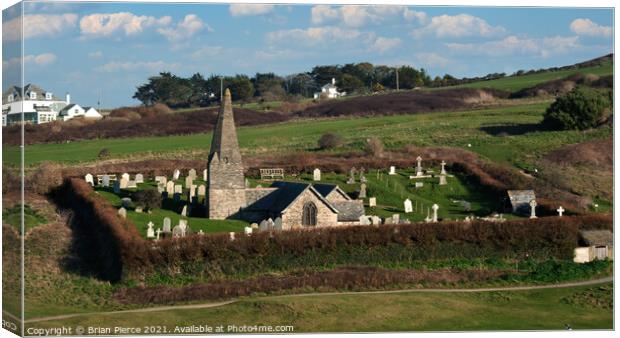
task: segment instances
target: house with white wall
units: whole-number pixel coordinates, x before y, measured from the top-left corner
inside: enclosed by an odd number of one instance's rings
[[[339,92],[337,87],[335,77],[334,79],[333,77],[331,82],[321,87],[321,91],[319,92],[315,92],[314,95],[314,99],[327,98],[331,99],[341,97],[346,95],[346,92]]]
[[[22,88],[17,86],[11,86],[3,93],[2,100],[2,122],[3,126],[9,125],[22,122],[22,111],[23,113],[23,122],[28,123],[39,124],[51,122],[57,119],[59,111],[67,105],[70,99],[67,93],[65,100],[60,99],[51,92],[45,90],[33,84],[29,84]]]

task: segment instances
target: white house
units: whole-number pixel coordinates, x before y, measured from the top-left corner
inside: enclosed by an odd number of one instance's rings
[[[325,84],[325,85],[321,87],[321,91],[319,92],[315,92],[314,95],[314,99],[327,98],[331,99],[341,97],[346,95],[346,92],[339,92],[337,87],[335,78],[332,78],[332,79],[331,83]]]
[[[59,118],[65,121],[78,117],[82,117],[86,119],[100,119],[104,117],[94,108],[92,107],[84,107],[84,108],[77,104],[69,104],[62,109],[59,113]]]
[[[70,99],[68,93],[64,101],[60,99],[51,93],[33,84],[29,84],[24,87],[11,86],[3,93],[2,100],[2,124],[5,126],[22,122],[22,111],[23,113],[23,122],[37,124],[52,122],[56,120],[58,116],[58,112],[67,105]]]

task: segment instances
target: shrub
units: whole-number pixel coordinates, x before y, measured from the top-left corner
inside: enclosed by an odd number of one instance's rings
[[[570,130],[583,130],[595,127],[601,123],[604,119],[606,111],[611,105],[608,95],[604,95],[599,91],[594,89],[583,87],[577,87],[564,95],[559,96],[556,100],[547,110],[544,117],[543,124],[555,129]]]
[[[132,196],[132,200],[136,202],[136,204],[142,206],[146,209],[152,209],[161,205],[162,201],[161,194],[157,190],[153,189],[146,189],[144,190],[140,190],[135,192]]]
[[[110,157],[110,153],[109,149],[105,148],[103,148],[99,151],[98,156],[98,158],[101,159],[105,159]]]
[[[320,149],[331,149],[336,148],[342,145],[343,144],[343,140],[341,136],[337,134],[331,133],[327,133],[322,135],[320,139],[318,141],[318,145]]]
[[[371,137],[373,138],[368,139],[366,144],[365,149],[366,154],[371,155],[377,157],[382,157],[384,152],[384,148],[383,144],[380,139],[376,137]]]

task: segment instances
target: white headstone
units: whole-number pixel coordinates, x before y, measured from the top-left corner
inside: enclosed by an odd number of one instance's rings
[[[269,230],[269,222],[268,224],[267,220],[264,220],[260,222],[259,229],[261,231],[265,231]]]
[[[394,175],[396,174],[395,167],[396,166],[390,166],[389,175]]]
[[[537,204],[536,200],[532,199],[529,204],[531,209],[531,212],[530,219],[534,219],[537,218],[536,213],[536,208]]]
[[[316,181],[320,181],[321,179],[321,170],[319,168],[315,168],[313,172],[313,180]]]
[[[360,192],[358,197],[361,198],[366,198],[367,196],[366,187],[366,183],[361,183],[360,188]]]
[[[415,182],[415,188],[418,189],[423,187],[424,185],[424,183],[422,182]]]
[[[176,193],[181,194],[182,192],[182,185],[174,185],[174,193]]]
[[[377,216],[371,216],[371,220],[373,225],[381,225],[381,218]]]
[[[399,224],[400,222],[400,215],[398,214],[393,214],[392,218],[393,224]]]
[[[446,162],[442,160],[441,164],[440,162],[441,167],[441,171],[440,174],[445,175],[447,174],[445,168]]]
[[[105,187],[109,187],[110,183],[110,176],[108,175],[103,175],[102,180],[102,186]]]
[[[209,170],[205,169],[203,171],[203,180],[206,182],[208,179],[208,171]]]
[[[168,195],[169,199],[174,193],[174,186],[175,186],[173,181],[168,181],[166,184],[166,191]]]
[[[180,170],[176,169],[175,169],[173,173],[173,178],[174,180],[178,180],[180,176]]]
[[[370,216],[367,216],[363,215],[359,217],[360,226],[361,225],[368,225],[372,224],[372,222]]]
[[[122,179],[121,177],[120,184],[120,189],[124,189],[128,187],[129,181],[129,180],[124,177]]]
[[[158,228],[156,231],[156,240],[159,240],[162,232],[161,228]]]
[[[234,241],[235,239],[235,232],[229,232],[230,241]]]
[[[274,229],[277,230],[283,230],[282,225],[282,219],[279,217],[277,217],[274,221]]]
[[[155,179],[156,182],[159,182],[165,185],[167,182],[167,177],[165,176],[156,176]]]
[[[167,233],[171,232],[171,219],[169,217],[165,217],[163,221],[163,232]]]
[[[422,159],[421,156],[418,156],[416,159],[417,163],[416,170],[416,175],[418,176],[422,176],[423,172],[421,164]]]
[[[206,186],[204,185],[199,185],[198,188],[198,196],[206,196]]]
[[[182,216],[187,216],[187,205],[184,205],[181,213]]]
[[[193,184],[193,179],[189,176],[188,175],[185,179],[185,187],[189,189]]]
[[[126,217],[126,209],[123,207],[121,207],[118,211],[118,215],[121,216],[124,220]]]
[[[370,197],[369,200],[369,207],[376,207],[376,197]]]
[[[144,183],[144,179],[143,174],[139,173],[135,175],[135,182],[138,183]]]
[[[137,188],[137,184],[135,183],[138,183],[134,180],[131,180],[127,182],[127,188]]]
[[[405,213],[409,213],[413,212],[413,208],[412,203],[410,199],[406,199],[404,202],[404,207]]]
[[[137,213],[141,213],[143,212],[143,208],[140,206],[136,206],[134,211]]]
[[[165,190],[166,186],[166,185],[161,182],[157,182],[157,189],[159,193],[163,193],[166,189]]]
[[[124,173],[121,175],[121,179],[126,179],[128,182],[130,179],[130,175],[128,173]]]
[[[89,182],[91,186],[95,186],[94,185],[93,175],[89,173],[85,175],[85,180],[88,184]]]
[[[155,238],[155,232],[153,228],[154,226],[153,222],[149,222],[147,225],[148,229],[147,230],[147,238]]]
[[[198,234],[202,236],[203,234],[204,236],[204,232],[201,228],[198,233]]]
[[[192,180],[196,179],[197,175],[197,174],[196,170],[192,168],[192,169],[189,170],[188,176],[192,178]]]
[[[562,217],[564,212],[565,212],[565,210],[562,206],[558,206],[560,207],[555,211],[557,211],[559,216]]]
[[[249,235],[248,236],[252,234],[253,230],[253,228],[251,227],[245,227],[244,230],[245,235]]]
[[[437,204],[433,204],[432,209],[433,211],[432,222],[438,222],[438,212],[439,206]]]
[[[439,185],[447,185],[447,176],[444,174],[440,174],[439,177]]]

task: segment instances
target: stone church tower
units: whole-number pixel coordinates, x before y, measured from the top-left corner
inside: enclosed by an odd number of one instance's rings
[[[208,161],[208,219],[223,219],[238,216],[239,211],[246,206],[245,183],[242,160],[239,148],[233,114],[230,90],[226,89],[214,131]]]

